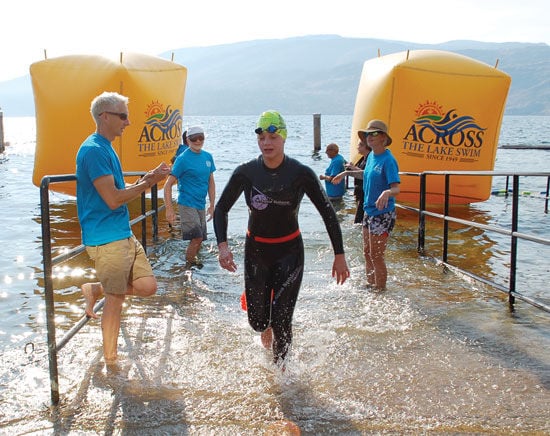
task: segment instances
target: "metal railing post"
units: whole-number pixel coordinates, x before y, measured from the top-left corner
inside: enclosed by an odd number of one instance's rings
[[[156,212],[152,216],[152,233],[153,241],[157,242],[158,238],[158,211],[159,213],[158,205],[158,185],[155,184],[152,188],[151,193],[151,203],[152,209]]]
[[[448,255],[448,243],[449,223],[447,219],[444,219],[443,226],[444,224],[443,243],[443,262],[447,263]],[[450,175],[446,173],[445,178],[445,194],[444,211],[444,215],[446,218],[449,214],[449,203],[450,181]]]
[[[47,338],[51,395],[51,400],[54,405],[58,404],[59,400],[59,393],[58,372],[56,342],[55,312],[54,301],[52,275],[52,266],[50,220],[49,197],[49,177],[44,177],[41,182],[40,193],[41,216],[42,238],[42,247],[44,278],[45,299],[46,311]]]
[[[512,233],[511,238],[510,263],[509,290],[509,304],[512,309],[515,302],[514,292],[516,291],[516,279],[517,257],[517,250],[518,240],[514,233],[518,231],[519,192],[519,175],[513,175],[512,217],[511,228]]]
[[[141,243],[146,253],[147,251],[147,224],[145,219],[144,218],[141,222],[141,228],[142,232]],[[143,192],[140,197],[141,211],[141,215],[145,217],[146,211],[146,199],[145,192]]]
[[[550,177],[548,177],[547,180],[545,196],[545,206],[544,211],[547,215],[548,211],[549,198],[550,186]]]
[[[417,252],[424,255],[425,237],[425,217],[424,213],[426,205],[426,174],[422,173],[420,176],[419,209],[418,239]]]

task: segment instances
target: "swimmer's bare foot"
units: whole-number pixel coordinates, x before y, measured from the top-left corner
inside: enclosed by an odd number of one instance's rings
[[[277,368],[283,373],[286,371],[286,363],[284,358],[278,357],[274,357],[274,363]]]
[[[272,327],[269,327],[261,333],[261,342],[265,349],[270,349],[272,348],[273,338],[273,332]]]
[[[102,296],[103,292],[102,286],[100,282],[96,282],[94,283],[86,283],[81,286],[81,290],[86,302],[85,306],[85,310],[86,316],[96,319],[100,317],[93,311],[96,301]]]

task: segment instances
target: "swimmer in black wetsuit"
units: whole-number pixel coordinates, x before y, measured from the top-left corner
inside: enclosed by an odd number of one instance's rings
[[[245,246],[245,291],[249,323],[255,331],[262,332],[262,343],[267,347],[272,347],[275,363],[282,364],[292,342],[292,317],[303,275],[304,251],[298,223],[298,210],[304,194],[309,197],[322,216],[332,244],[335,255],[331,275],[336,278],[338,284],[343,284],[350,274],[345,260],[341,230],[334,210],[312,169],[285,155],[286,125],[281,115],[273,111],[263,112],[257,124],[256,133],[261,156],[236,168],[225,188],[215,208],[214,215],[214,227],[219,249],[219,261],[222,268],[234,272],[237,268],[227,242],[228,212],[244,190],[249,212],[248,230]]]

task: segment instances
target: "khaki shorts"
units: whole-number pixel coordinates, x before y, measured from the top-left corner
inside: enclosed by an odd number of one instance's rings
[[[128,285],[137,279],[149,276],[153,276],[153,272],[144,250],[140,242],[132,235],[131,237],[121,240],[98,246],[86,246],[86,251],[95,264],[96,274],[103,287],[105,293],[114,294],[126,294]]]
[[[201,210],[186,206],[178,205],[180,217],[182,240],[188,240],[200,238],[203,240],[207,239],[206,217],[205,210]]]

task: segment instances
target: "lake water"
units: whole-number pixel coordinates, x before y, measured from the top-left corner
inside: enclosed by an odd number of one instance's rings
[[[350,191],[339,211],[352,277],[344,286],[337,286],[329,275],[333,255],[321,219],[308,200],[304,200],[299,217],[306,247],[305,277],[294,317],[294,342],[285,374],[276,370],[238,305],[242,287],[242,255],[247,212],[241,198],[230,214],[229,232],[240,269],[235,275],[218,268],[212,225],[200,256],[205,266],[191,273],[184,268],[185,242],[160,219],[160,242],[150,256],[159,282],[159,294],[149,299],[127,299],[119,343],[122,364],[119,373],[107,373],[102,363],[100,323],[92,320],[59,352],[60,405],[51,407],[42,269],[39,189],[31,183],[35,141],[34,118],[4,118],[5,140],[12,143],[0,157],[0,204],[2,212],[0,266],[0,432],[12,434],[189,434],[236,435],[291,434],[289,421],[296,424],[303,434],[393,434],[438,432],[444,434],[550,434],[550,315],[519,301],[514,312],[508,310],[505,294],[454,273],[446,273],[428,257],[420,257],[416,251],[416,215],[401,210],[387,250],[388,289],[384,294],[365,291],[360,228],[353,225],[354,202]],[[257,117],[226,117],[188,117],[186,124],[202,123],[208,133],[205,148],[213,153],[218,170],[215,175],[219,194],[235,165],[259,154],[251,130]],[[509,241],[507,237],[462,226],[453,233],[450,256],[479,274],[507,285]],[[88,259],[81,257],[54,271],[58,339],[84,314],[79,286],[92,273]],[[549,247],[519,242],[518,291],[550,303],[550,252]],[[74,200],[59,194],[51,194],[52,232],[56,254],[81,242]],[[550,117],[505,117],[499,144],[550,145]],[[313,125],[312,116],[290,116],[286,152],[322,173],[327,165],[326,155],[312,153]],[[495,171],[549,171],[550,150],[498,150]],[[458,208],[459,216],[485,224],[506,225],[510,223],[511,199],[493,195],[488,201]],[[539,195],[522,195],[520,231],[550,239],[549,219]],[[348,144],[351,116],[322,116],[322,143]],[[428,254],[440,255],[440,224],[432,224],[427,231]],[[546,179],[526,180],[521,189],[535,194],[545,189]],[[494,178],[493,189],[504,189],[504,179]]]

